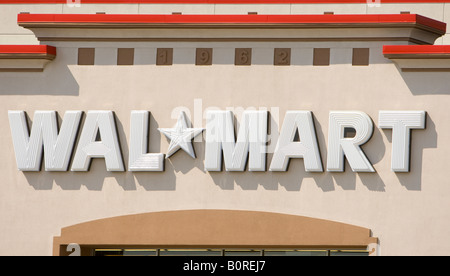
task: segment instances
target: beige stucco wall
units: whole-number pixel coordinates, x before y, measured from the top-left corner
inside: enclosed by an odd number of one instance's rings
[[[57,58],[41,73],[1,73],[0,78],[0,124],[4,127],[0,142],[2,155],[0,166],[3,182],[0,188],[1,254],[51,254],[53,236],[57,236],[62,227],[96,219],[121,215],[165,210],[214,209],[256,210],[316,217],[370,228],[380,241],[380,255],[448,254],[448,228],[450,224],[450,213],[447,208],[450,190],[446,173],[450,148],[446,143],[450,138],[448,103],[448,80],[443,73],[400,73],[396,66],[381,55],[381,43],[371,43],[371,64],[367,67],[351,66],[351,47],[360,47],[361,43],[323,43],[332,49],[332,64],[328,67],[314,67],[310,65],[312,48],[321,44],[277,43],[249,43],[245,47],[253,47],[254,66],[234,66],[234,47],[244,46],[238,43],[180,43],[175,45],[174,66],[155,66],[153,57],[147,56],[149,62],[145,65],[119,67],[115,65],[115,50],[111,44],[97,44],[99,50],[98,61],[102,66],[76,66],[77,48],[59,45]],[[35,110],[57,110],[61,117],[66,110],[111,110],[115,112],[124,160],[128,163],[130,110],[151,110],[150,151],[166,153],[168,140],[161,136],[156,127],[173,127],[180,107],[186,107],[191,113],[191,121],[198,122],[199,111],[194,108],[194,100],[199,107],[200,99],[202,112],[211,107],[228,108],[270,107],[279,108],[280,125],[287,110],[310,110],[314,113],[317,134],[324,166],[326,161],[329,110],[360,110],[370,115],[376,127],[379,110],[424,110],[428,112],[427,129],[412,131],[411,173],[394,173],[390,171],[391,143],[392,131],[375,127],[373,137],[363,148],[378,173],[353,173],[347,164],[345,173],[304,173],[303,160],[292,160],[288,172],[204,172],[204,142],[194,143],[197,159],[192,159],[182,151],[166,160],[166,172],[133,173],[129,172],[107,173],[104,160],[93,160],[90,172],[83,173],[67,172],[17,172],[7,114],[8,110],[26,110],[32,119]],[[197,66],[193,64],[196,47],[214,47],[214,59],[223,61],[212,66]],[[293,64],[289,67],[273,66],[271,54],[274,47],[292,47]],[[162,43],[142,45],[137,49],[137,56],[152,52],[156,48],[170,45]],[[271,129],[278,129],[276,114],[271,114]]]
[[[371,229],[380,242],[378,253],[382,255],[447,255],[449,251],[450,212],[448,208],[450,188],[447,176],[450,147],[447,143],[450,139],[449,86],[448,73],[401,73],[393,63],[382,55],[382,42],[348,42],[296,43],[292,42],[160,43],[77,43],[62,42],[50,44],[58,47],[58,57],[40,73],[0,73],[0,125],[3,131],[0,137],[0,172],[3,180],[0,186],[0,255],[52,255],[52,238],[59,235],[62,227],[102,218],[155,211],[201,209],[223,209],[265,211],[314,217],[352,224]],[[352,173],[347,163],[345,173],[305,173],[302,160],[292,160],[288,172],[204,172],[204,141],[194,143],[197,159],[192,159],[181,150],[165,162],[165,172],[126,172],[108,173],[103,160],[93,160],[90,172],[21,172],[17,170],[7,114],[9,110],[25,110],[32,119],[35,110],[57,110],[61,118],[66,110],[111,110],[115,112],[124,161],[128,168],[130,110],[149,110],[152,115],[150,122],[150,152],[166,152],[170,142],[157,131],[157,127],[173,127],[180,109],[190,111],[191,121],[205,123],[202,113],[211,107],[234,108],[266,107],[271,111],[270,129],[280,129],[286,110],[309,110],[313,112],[322,161],[326,165],[329,110],[357,110],[365,112],[371,117],[375,125],[373,137],[363,148],[377,173]],[[379,110],[427,110],[427,128],[412,131],[411,158],[411,173],[395,173],[390,171],[392,130],[380,130],[377,126]],[[136,66],[115,66],[117,47],[136,47]],[[97,48],[96,66],[77,66],[77,47],[93,46]],[[313,47],[331,47],[331,65],[324,67],[311,66]],[[351,66],[352,48],[371,47],[370,66]],[[214,64],[210,66],[195,66],[195,47],[214,48]],[[155,50],[159,48],[174,47],[174,66],[155,66]],[[292,48],[292,64],[287,67],[273,65],[273,48]],[[234,48],[253,48],[252,66],[234,66]],[[272,154],[268,154],[267,165],[271,162]]]

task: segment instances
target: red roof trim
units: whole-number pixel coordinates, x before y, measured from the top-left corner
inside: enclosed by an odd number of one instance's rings
[[[435,55],[450,54],[450,45],[384,45],[383,48],[383,54],[386,55]]]
[[[408,59],[411,60],[450,60],[450,45],[384,45],[383,48],[383,55],[387,58],[392,59],[397,62],[396,60]],[[442,68],[442,64],[436,64],[437,68],[429,68],[423,64],[417,64],[417,67],[413,68],[402,68],[402,71],[409,70],[410,72],[431,71],[437,71],[448,70],[448,68]]]
[[[52,46],[44,45],[0,45],[0,54],[37,54],[48,55],[52,55],[56,56],[56,48]]]
[[[77,24],[96,23],[141,24],[241,24],[353,24],[414,23],[423,25],[445,33],[446,27],[446,23],[415,14],[388,14],[336,15],[329,14],[321,15],[154,15],[132,14],[130,15],[120,14],[18,14],[18,24],[37,23],[68,23]]]
[[[79,0],[83,4],[329,4],[333,3],[340,4],[362,4],[367,3],[367,0]],[[0,0],[0,4],[66,4],[68,0]],[[450,0],[380,0],[380,3],[449,3]],[[76,3],[76,0],[69,0],[69,3]],[[373,3],[376,3],[376,0],[372,0]]]

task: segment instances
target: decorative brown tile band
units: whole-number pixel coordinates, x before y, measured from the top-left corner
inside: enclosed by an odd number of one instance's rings
[[[291,66],[291,48],[274,48],[273,61],[273,66]],[[313,61],[312,65],[317,66],[330,66],[330,48],[313,48]],[[252,48],[235,48],[234,64],[237,66],[247,65],[248,66],[252,64]],[[213,65],[213,48],[196,48],[195,65]],[[365,66],[369,65],[369,48],[353,48],[352,65],[357,66]],[[134,65],[135,52],[135,48],[119,48],[117,55],[117,65]],[[95,65],[95,48],[78,48],[78,65]],[[173,48],[156,48],[156,65],[173,65]]]

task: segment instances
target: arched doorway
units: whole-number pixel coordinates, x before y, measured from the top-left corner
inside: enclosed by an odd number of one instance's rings
[[[332,250],[362,250],[371,255],[375,254],[374,244],[379,240],[371,235],[370,229],[332,221],[307,217],[266,212],[223,210],[186,210],[184,211],[171,211],[137,214],[102,219],[83,223],[63,228],[59,237],[54,237],[53,254],[59,256],[68,255],[67,247],[70,243],[79,245],[81,255],[95,255],[96,250],[131,250],[154,251],[159,255],[161,248],[169,253],[171,249],[182,250],[191,250],[198,249],[214,251],[221,250],[222,254],[227,251],[240,250],[248,251],[269,252],[312,250],[324,250],[328,252]]]

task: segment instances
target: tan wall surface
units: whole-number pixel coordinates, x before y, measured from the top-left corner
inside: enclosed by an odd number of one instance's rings
[[[0,73],[0,125],[3,131],[0,137],[0,172],[3,178],[0,191],[0,255],[52,255],[53,236],[59,236],[63,227],[93,220],[124,215],[170,210],[219,209],[262,211],[305,216],[341,222],[371,229],[380,244],[379,253],[383,255],[448,255],[450,218],[448,206],[450,188],[447,174],[450,152],[449,78],[447,73],[403,73],[389,60],[382,56],[382,42],[334,42],[312,43],[277,42],[245,43],[241,42],[143,43],[74,43],[51,43],[58,48],[58,56],[40,73]],[[271,112],[271,129],[279,128],[287,110],[309,110],[313,112],[323,165],[326,165],[329,110],[359,110],[367,113],[375,123],[373,137],[363,148],[377,173],[352,173],[347,163],[344,173],[304,173],[303,160],[292,160],[288,172],[204,172],[204,141],[194,143],[197,158],[193,159],[181,150],[165,162],[166,172],[106,172],[104,160],[93,160],[90,172],[21,172],[17,170],[7,114],[9,110],[25,110],[32,119],[35,110],[57,110],[61,118],[66,110],[114,110],[124,161],[128,166],[130,110],[147,110],[151,112],[149,152],[166,152],[169,144],[167,139],[159,134],[157,127],[173,127],[182,107],[189,111],[192,122],[200,122],[199,115],[210,107],[227,108],[272,107],[279,110],[279,119]],[[425,130],[413,130],[411,138],[411,173],[395,173],[390,171],[392,130],[380,130],[377,126],[379,110],[427,110],[427,126]],[[77,66],[77,47],[96,46],[96,66]],[[323,67],[311,66],[313,47],[331,47],[331,65]],[[136,65],[119,67],[114,63],[119,48],[135,47]],[[156,48],[174,47],[174,66],[155,66]],[[352,48],[370,47],[370,66],[351,66]],[[213,66],[195,66],[195,48],[214,48]],[[291,66],[273,66],[273,48],[292,48]],[[234,48],[252,48],[252,66],[234,66]],[[267,165],[271,162],[272,154],[268,154]]]
[[[450,213],[447,208],[450,189],[446,173],[450,148],[446,143],[450,137],[446,73],[400,73],[394,64],[382,57],[381,48],[375,44],[371,52],[372,63],[367,67],[351,67],[351,44],[329,44],[333,52],[349,54],[327,67],[315,67],[298,63],[285,68],[270,65],[272,59],[265,54],[275,47],[292,47],[293,55],[299,51],[313,51],[306,45],[260,43],[254,50],[254,66],[234,67],[233,47],[238,45],[206,43],[177,45],[173,66],[138,65],[120,68],[115,65],[76,66],[76,48],[58,48],[58,56],[43,73],[1,74],[0,124],[4,131],[0,138],[2,155],[0,168],[3,178],[0,195],[0,231],[5,238],[0,241],[0,254],[51,254],[52,237],[59,235],[60,228],[91,220],[128,214],[167,210],[204,209],[252,210],[295,214],[342,222],[369,228],[380,241],[380,254],[448,254],[448,232]],[[204,142],[194,143],[197,159],[193,160],[183,152],[179,152],[166,161],[166,171],[156,173],[106,172],[104,160],[93,160],[90,172],[83,173],[67,172],[17,172],[7,116],[8,110],[18,109],[27,111],[31,119],[35,110],[57,110],[61,117],[66,110],[114,110],[124,159],[127,165],[130,110],[148,110],[152,113],[150,129],[150,152],[166,152],[169,142],[157,132],[156,127],[171,127],[175,125],[178,107],[187,107],[193,117],[195,99],[202,99],[202,111],[209,107],[258,107],[279,107],[281,123],[287,110],[310,110],[314,112],[317,134],[324,166],[327,152],[328,114],[330,110],[360,110],[370,115],[376,126],[379,110],[426,110],[428,114],[426,130],[413,130],[411,152],[411,173],[394,173],[390,171],[391,143],[392,131],[375,128],[373,137],[363,148],[378,173],[353,173],[347,164],[345,173],[304,173],[303,160],[292,160],[288,172],[204,172]],[[193,56],[196,46],[211,47],[230,63],[195,67]],[[105,53],[102,64],[114,64],[114,50],[105,43]],[[272,113],[271,128],[277,128],[275,121]],[[160,45],[148,45],[147,50]]]

